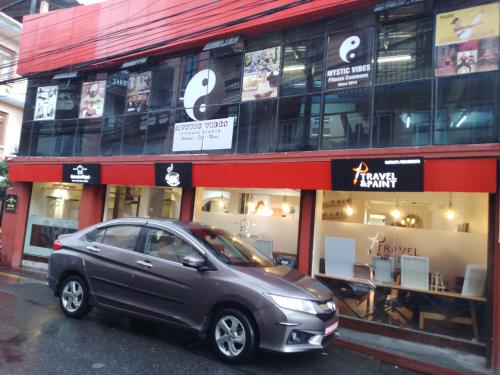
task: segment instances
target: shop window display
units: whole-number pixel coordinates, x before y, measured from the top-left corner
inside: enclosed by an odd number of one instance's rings
[[[52,245],[55,239],[62,234],[77,232],[82,185],[65,183],[61,184],[53,183],[34,183],[31,198],[25,241],[24,254],[46,257],[48,257],[52,251]]]
[[[300,191],[285,189],[220,189],[198,188],[196,194],[194,221],[222,228],[240,237],[267,255],[276,257],[283,256],[289,261],[294,261],[297,250],[298,226],[300,198]],[[285,231],[288,236],[281,236]]]
[[[487,323],[486,315],[487,310],[486,283],[488,228],[488,195],[480,193],[417,193],[345,192],[325,191],[321,198],[323,219],[316,228],[316,236],[321,239],[315,254],[315,265],[319,277],[330,286],[337,296],[341,314],[350,318],[367,320],[430,333],[435,333],[469,340],[484,341],[486,337]]]

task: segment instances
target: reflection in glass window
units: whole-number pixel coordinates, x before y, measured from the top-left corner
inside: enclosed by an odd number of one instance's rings
[[[165,154],[171,152],[171,137],[172,127],[170,126],[171,114],[168,110],[167,112],[158,112],[150,114],[148,120],[148,124],[146,141],[144,153],[151,155]]]
[[[186,55],[182,58],[183,62],[182,65],[181,87],[179,95],[177,107],[184,107],[184,101],[185,91],[189,82],[190,82],[193,76],[200,71],[209,68],[208,52],[201,52],[197,54]],[[206,95],[206,91],[207,85],[202,87],[198,87],[197,93],[198,97],[202,97]],[[199,83],[201,86],[202,82]]]
[[[238,102],[241,97],[241,86],[242,62],[243,56],[241,54],[222,57],[213,56],[210,61],[210,67],[220,75],[220,77],[223,81],[224,93],[223,97],[218,98],[214,95],[209,95],[207,99],[207,105]]]
[[[54,130],[55,144],[55,156],[71,156],[73,153],[73,149],[75,138],[77,124],[76,120],[69,120],[65,121],[56,121],[55,132]]]
[[[124,120],[123,117],[109,117],[104,119],[103,124],[101,142],[101,155],[120,155],[123,124]]]
[[[144,252],[145,254],[178,263],[182,263],[184,258],[189,255],[199,254],[198,253],[195,248],[180,238],[172,234],[160,229],[150,228],[148,230]]]
[[[318,40],[308,41],[286,45],[284,52],[284,64],[282,78],[281,89],[280,94],[284,96],[304,93],[317,92],[321,90],[323,77],[324,44],[323,39]]]
[[[320,95],[315,96],[301,96],[281,99],[279,103],[279,108],[277,132],[277,151],[297,151],[314,150],[318,148],[320,109]]]
[[[373,136],[373,147],[415,146],[428,144],[429,140],[431,97],[431,81],[420,81],[410,83],[391,85],[378,86],[375,90],[375,114]]]
[[[379,28],[377,50],[378,54],[377,61],[377,83],[385,83],[430,77],[432,73],[433,24],[431,19],[420,19],[418,20],[386,26]]]
[[[96,239],[102,239],[101,242],[103,244],[119,248],[128,250],[133,251],[141,228],[140,226],[124,225],[116,225],[118,226],[106,227],[104,234],[98,233],[96,235]]]
[[[20,142],[19,144],[18,155],[21,156],[27,156],[29,153],[32,125],[33,124],[30,120],[29,122],[23,122],[21,130]]]
[[[464,77],[443,78],[438,81],[434,143],[439,144],[480,143],[498,142],[500,138],[499,127],[499,114],[500,110],[499,99],[499,73],[487,73],[485,74],[476,74]]]
[[[170,108],[175,108],[177,104],[177,100],[181,83],[180,79],[181,73],[181,64],[182,58],[178,57],[176,58],[168,59],[163,62],[156,68],[152,72],[152,78],[150,104],[150,109],[154,111]]]
[[[34,156],[53,156],[54,152],[55,144],[55,139],[53,135],[55,124],[54,126],[54,121],[41,121],[33,123],[33,127],[31,139],[31,149],[30,154]]]
[[[122,147],[122,154],[127,155],[139,155],[143,153],[148,117],[147,115],[129,115],[124,118],[123,142]]]
[[[356,90],[343,91],[331,93],[325,96],[323,125],[322,132],[321,149],[327,149],[363,148],[369,146],[370,136],[370,89],[354,89]]]
[[[249,153],[272,152],[273,146],[273,133],[276,120],[277,100],[272,101],[248,102],[242,103],[240,109],[240,114],[238,140],[238,152],[243,153]]]
[[[125,113],[125,109],[127,92],[129,74],[129,70],[123,70],[116,72],[112,73],[108,78],[106,82],[105,105],[104,111],[104,115],[111,116],[121,115]]]
[[[100,138],[101,130],[101,119],[88,119],[82,120],[81,118],[78,122],[78,126],[76,135],[75,148],[75,155],[87,156],[94,155],[99,155]]]
[[[59,85],[58,92],[57,102],[56,107],[56,119],[62,119],[77,118],[79,109],[81,89],[81,82],[77,81],[72,81],[71,83]]]

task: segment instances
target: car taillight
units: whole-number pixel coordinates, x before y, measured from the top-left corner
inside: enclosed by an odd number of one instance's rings
[[[58,240],[55,240],[53,243],[53,249],[54,251],[61,250],[63,248],[63,244]]]

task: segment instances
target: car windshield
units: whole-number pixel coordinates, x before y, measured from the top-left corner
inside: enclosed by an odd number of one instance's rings
[[[275,265],[274,261],[263,254],[249,244],[240,240],[237,236],[220,229],[214,229],[202,227],[193,227],[189,229],[192,234],[201,241],[220,259],[226,263],[237,266],[256,267],[269,267]]]

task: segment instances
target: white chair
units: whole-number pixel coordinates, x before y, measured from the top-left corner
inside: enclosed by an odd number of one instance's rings
[[[393,281],[394,261],[394,257],[386,258],[382,258],[376,256],[372,258],[373,272],[373,280],[378,282],[387,283],[392,283]]]
[[[355,252],[355,240],[350,238],[334,237],[327,236],[325,239],[325,270],[328,275],[350,278],[354,278]]]
[[[467,264],[466,269],[462,291],[462,295],[469,296],[477,296],[481,297],[484,296],[485,287],[486,281],[486,268],[482,266],[470,264]]]

